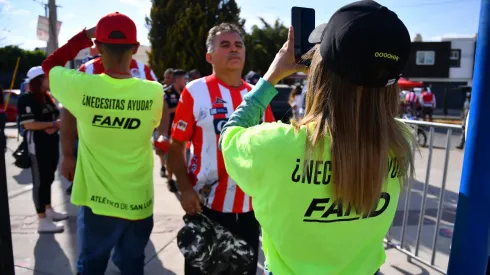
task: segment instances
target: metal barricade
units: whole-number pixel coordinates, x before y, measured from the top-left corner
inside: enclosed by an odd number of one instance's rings
[[[451,143],[451,138],[454,130],[462,130],[462,126],[458,125],[446,124],[412,120],[398,119],[408,125],[414,130],[414,134],[417,138],[420,133],[419,128],[428,128],[428,130],[422,129],[429,133],[427,150],[428,149],[427,167],[424,185],[420,212],[415,240],[415,251],[414,253],[407,249],[406,240],[406,231],[408,223],[408,217],[410,209],[410,202],[412,190],[411,183],[413,179],[409,180],[406,187],[406,192],[403,210],[403,217],[401,231],[400,242],[394,242],[395,236],[391,235],[392,227],[384,241],[389,247],[394,248],[407,255],[409,259],[415,259],[420,262],[443,274],[446,274],[446,270],[435,265],[435,259],[437,250],[436,247],[440,230],[440,226],[444,205],[444,197],[446,189],[446,183]],[[434,144],[434,128],[447,129],[446,137],[445,156],[443,170],[441,191],[438,200],[438,205],[436,217],[435,233],[432,239],[432,253],[430,259],[425,259],[419,256],[419,250],[420,246],[421,234],[425,216],[427,199],[430,182],[430,176]],[[412,153],[415,157],[416,148],[414,146]]]

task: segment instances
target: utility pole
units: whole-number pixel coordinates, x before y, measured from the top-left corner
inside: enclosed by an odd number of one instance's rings
[[[48,56],[58,48],[58,43],[57,22],[57,8],[55,0],[48,0],[47,10],[49,10],[49,18],[48,16],[49,24],[49,39],[47,43],[47,47],[46,52]]]
[[[55,0],[48,0],[48,3],[46,3],[42,0],[32,0],[42,5],[44,8],[45,12],[45,16],[48,20],[48,24],[49,30],[48,29],[49,37],[47,44],[46,51],[48,55],[58,48],[57,24],[57,8],[62,6],[57,6]]]

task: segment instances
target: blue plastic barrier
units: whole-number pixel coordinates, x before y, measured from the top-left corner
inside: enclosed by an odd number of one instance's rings
[[[482,0],[476,51],[470,116],[467,126],[468,130],[461,183],[453,239],[447,275],[459,275],[463,274],[484,275],[486,271],[489,252],[490,204],[490,72],[490,0]]]

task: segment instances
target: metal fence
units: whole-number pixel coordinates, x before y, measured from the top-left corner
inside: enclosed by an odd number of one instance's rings
[[[446,183],[451,147],[451,139],[453,134],[453,130],[462,130],[461,125],[456,125],[410,120],[401,120],[413,128],[413,132],[421,146],[426,147],[428,151],[427,166],[423,191],[422,199],[415,240],[415,251],[412,252],[406,242],[406,234],[408,217],[409,213],[412,189],[412,179],[408,181],[407,191],[405,195],[405,200],[403,208],[403,218],[400,236],[393,236],[391,228],[384,242],[390,247],[394,248],[407,255],[409,260],[414,259],[446,275],[446,270],[440,267],[435,265],[435,259],[437,250],[436,247],[439,235],[441,219],[444,208],[444,197],[446,189]],[[434,131],[436,129],[446,130],[446,137],[445,154],[443,170],[441,191],[438,200],[438,204],[436,217],[435,232],[432,241],[432,245],[431,249],[432,253],[430,259],[424,258],[419,255],[419,251],[421,238],[421,234],[426,211],[426,205],[430,181],[430,174],[431,170],[434,145]],[[416,154],[416,149],[414,146],[412,154]],[[399,241],[395,241],[395,237],[399,237]],[[428,135],[428,145],[425,144],[427,140]],[[422,142],[424,135],[426,139]]]

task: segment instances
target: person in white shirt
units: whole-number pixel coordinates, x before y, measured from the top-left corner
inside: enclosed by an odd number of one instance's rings
[[[306,99],[305,101],[307,89],[307,84],[305,83],[302,90],[300,100],[301,101],[299,105],[301,106],[300,111],[300,115],[303,116],[305,112],[306,106]]]
[[[290,93],[288,102],[292,109],[293,117],[294,121],[299,121],[302,117],[301,110],[303,106],[302,105],[303,102],[302,98],[302,94],[301,87],[299,86],[293,86],[293,87]]]

